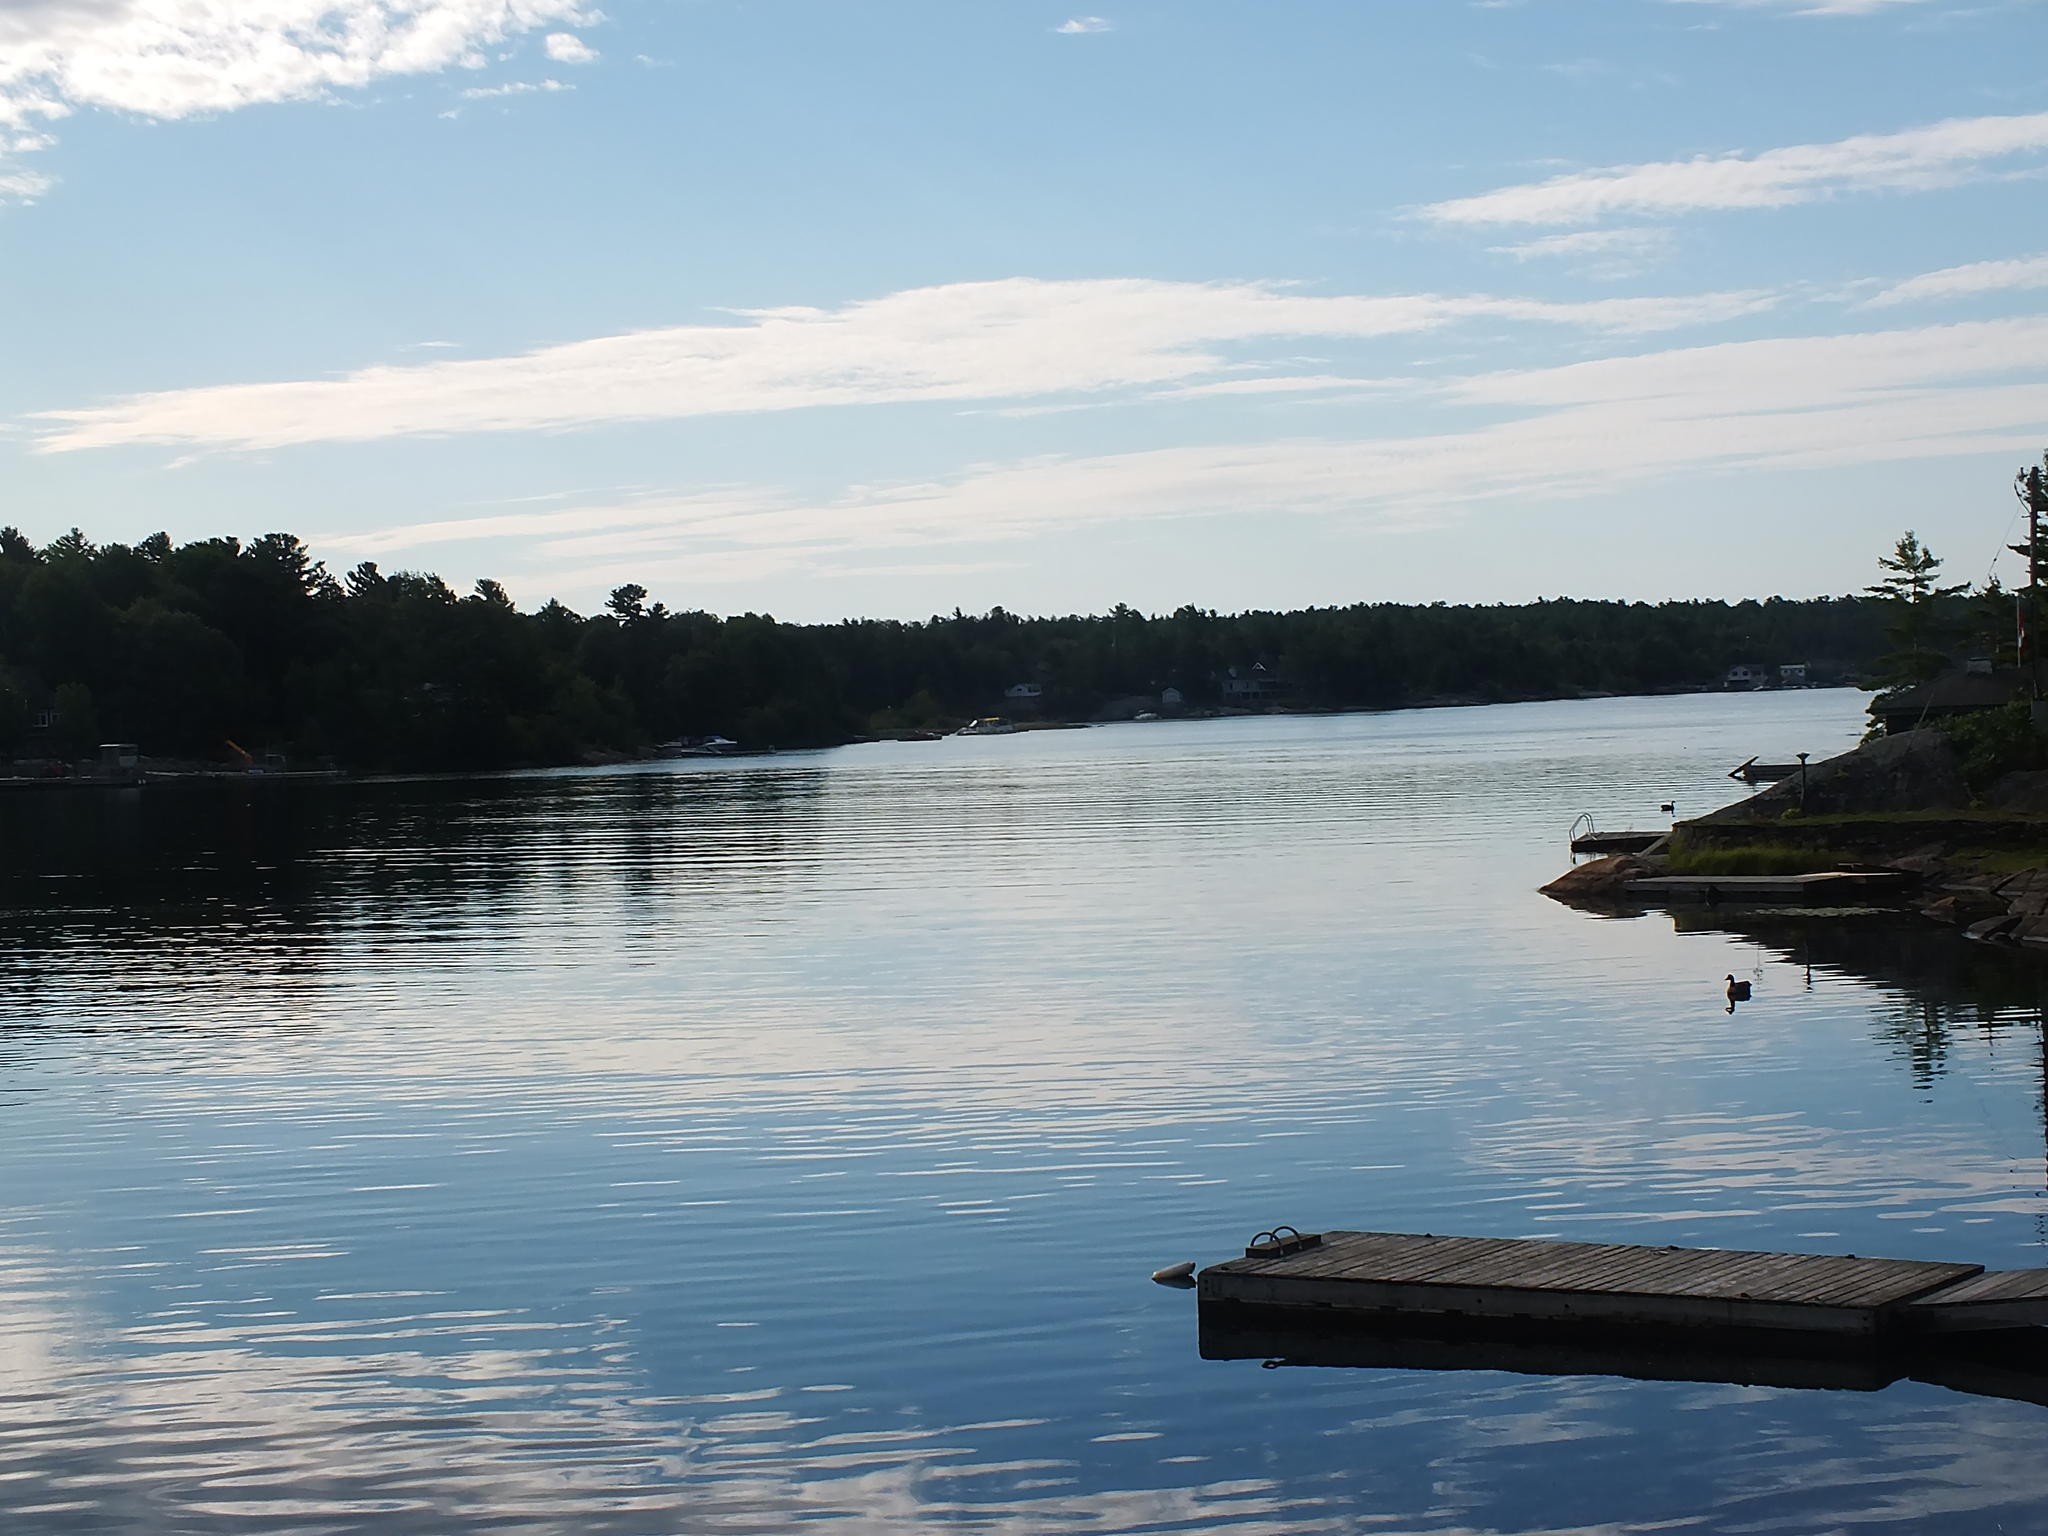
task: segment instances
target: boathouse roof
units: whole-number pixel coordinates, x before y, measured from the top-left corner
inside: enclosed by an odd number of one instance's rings
[[[2025,688],[2029,675],[2019,667],[1982,671],[1954,670],[1922,683],[1881,695],[1870,705],[1870,712],[1885,723],[1887,731],[1910,729],[1920,721],[1995,708],[2007,703]]]

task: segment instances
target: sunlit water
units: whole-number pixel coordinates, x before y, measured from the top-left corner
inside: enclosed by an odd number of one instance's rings
[[[1101,1532],[2048,1531],[2047,1409],[1907,1382],[1871,1394],[1473,1372],[1283,1369],[1197,1359],[1193,1298],[1146,1281],[1160,1264],[1226,1258],[1260,1227],[1293,1224],[1847,1251],[2045,1264],[2041,1041],[2034,976],[1934,930],[1788,927],[1680,932],[1668,915],[1599,919],[1539,898],[1578,811],[1644,827],[1733,798],[1730,764],[1853,742],[1862,696],[1812,692],[1124,727],[489,780],[13,797],[0,813],[0,1530],[40,1533],[906,1531]],[[1728,1015],[1722,976],[1753,978],[1755,1001]]]

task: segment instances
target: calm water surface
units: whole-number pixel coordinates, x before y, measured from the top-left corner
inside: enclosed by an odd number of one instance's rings
[[[1146,1282],[1160,1264],[1222,1258],[1273,1222],[2045,1262],[2040,988],[2034,973],[1930,929],[1595,918],[1537,898],[1581,809],[1613,827],[1731,799],[1730,763],[1851,743],[1863,697],[1816,692],[1122,727],[637,770],[289,790],[16,797],[0,808],[0,1515],[6,1533],[671,1533],[725,1530],[1072,1532],[2048,1531],[2048,1409],[1908,1382],[1867,1394],[1481,1372],[1261,1368],[1197,1359],[1193,1298]],[[1753,978],[1755,1001],[1727,1015],[1721,976]]]

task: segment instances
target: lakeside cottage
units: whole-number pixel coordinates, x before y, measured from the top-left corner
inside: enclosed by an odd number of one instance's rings
[[[1274,702],[1283,697],[1287,690],[1283,682],[1269,673],[1261,663],[1247,669],[1231,668],[1221,683],[1222,698],[1227,705],[1245,707]]]
[[[1751,691],[1777,687],[1805,687],[1809,681],[1807,663],[1780,663],[1775,667],[1754,663],[1738,664],[1729,668],[1723,679],[1723,688],[1732,691]]]

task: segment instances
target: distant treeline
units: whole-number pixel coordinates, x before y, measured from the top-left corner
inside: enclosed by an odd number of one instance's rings
[[[0,754],[77,756],[108,740],[135,741],[150,755],[222,760],[229,744],[360,769],[444,770],[571,762],[593,752],[630,752],[676,738],[722,733],[747,744],[799,747],[1019,710],[1004,694],[1012,685],[1038,684],[1047,717],[1080,719],[1176,688],[1190,711],[1224,705],[1230,677],[1261,676],[1291,706],[1383,708],[1450,698],[1486,701],[1715,687],[1734,664],[1807,663],[1813,681],[1854,680],[1885,653],[1889,603],[1864,597],[1656,604],[1555,600],[1515,606],[1369,605],[1227,615],[1189,607],[1155,618],[1121,605],[1107,615],[1027,618],[1005,613],[812,625],[666,609],[636,585],[616,589],[603,613],[585,617],[554,601],[522,613],[492,580],[461,597],[435,575],[360,566],[335,579],[294,535],[96,546],[75,531],[42,548],[0,529]]]

